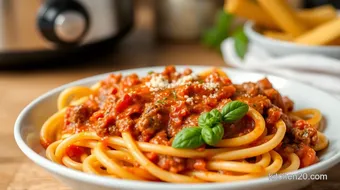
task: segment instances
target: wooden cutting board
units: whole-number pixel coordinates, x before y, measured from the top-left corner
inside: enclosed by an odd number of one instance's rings
[[[71,188],[70,188],[56,180],[53,176],[43,169],[33,163],[34,162],[29,161],[25,161],[17,170],[17,171],[13,177],[12,180],[8,186],[7,190],[71,190]]]

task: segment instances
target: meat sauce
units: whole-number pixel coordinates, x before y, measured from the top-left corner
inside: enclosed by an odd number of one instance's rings
[[[294,121],[286,114],[293,109],[293,102],[287,97],[282,97],[280,93],[274,89],[268,79],[264,78],[256,83],[249,82],[238,85],[233,84],[229,78],[216,71],[206,76],[193,75],[191,70],[187,69],[181,73],[177,72],[175,67],[169,65],[162,73],[149,73],[146,77],[140,78],[135,73],[124,77],[119,74],[112,74],[106,79],[100,82],[101,88],[91,96],[87,102],[77,106],[71,106],[67,108],[64,119],[63,134],[72,134],[84,131],[96,132],[100,137],[115,136],[121,136],[121,132],[130,132],[137,141],[171,146],[174,136],[185,127],[198,126],[198,118],[201,113],[215,108],[220,109],[227,103],[233,100],[239,100],[246,103],[262,114],[265,118],[269,134],[274,132],[273,126],[279,119],[283,119],[287,126],[286,140],[280,147],[281,154],[287,154],[289,149],[297,153],[303,162],[302,167],[310,165],[317,161],[315,151],[309,147],[315,143],[317,138],[315,129],[302,121]],[[146,153],[147,157],[161,168],[178,174],[188,169],[206,170],[206,163],[204,159],[186,159],[152,153]],[[253,130],[254,126],[252,119],[247,116],[232,124],[225,125],[225,138],[239,137]],[[82,153],[84,150],[73,147],[70,147],[67,153],[72,156]],[[205,146],[198,149],[211,148]],[[295,148],[290,147],[293,143]]]

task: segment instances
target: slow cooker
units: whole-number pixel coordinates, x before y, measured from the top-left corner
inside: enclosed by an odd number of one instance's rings
[[[85,48],[94,46],[109,41],[115,43],[125,35],[129,31],[133,24],[133,4],[132,0],[31,0],[27,1],[19,0],[0,0],[0,65],[5,64],[30,60],[36,60],[48,57],[55,57],[64,54],[72,54],[72,52],[77,52]]]

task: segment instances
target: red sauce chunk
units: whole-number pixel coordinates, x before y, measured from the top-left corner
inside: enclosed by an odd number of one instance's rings
[[[73,145],[69,146],[66,150],[66,154],[71,158],[75,160],[79,160],[81,156],[81,155],[85,153],[85,148]]]
[[[299,147],[299,148],[296,153],[300,159],[300,168],[302,168],[315,164],[317,161],[318,163],[318,157],[316,156],[316,152],[310,147],[306,145],[302,144]]]

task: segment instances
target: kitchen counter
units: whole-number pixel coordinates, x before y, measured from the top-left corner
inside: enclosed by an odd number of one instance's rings
[[[137,6],[136,21],[136,27],[126,39],[114,50],[104,55],[88,61],[82,65],[70,66],[63,66],[59,68],[41,70],[15,71],[0,71],[0,119],[1,123],[0,138],[0,189],[19,190],[68,190],[69,188],[62,184],[45,171],[28,160],[19,149],[14,141],[13,132],[13,126],[16,118],[19,113],[27,104],[40,95],[57,86],[82,78],[101,73],[131,68],[173,64],[178,65],[200,65],[225,66],[223,61],[221,55],[198,44],[186,43],[160,43],[154,38],[153,27],[153,15],[149,8],[144,3]],[[328,172],[328,180],[315,182],[306,189],[340,189],[340,182],[338,176],[340,173],[340,165],[338,165]]]

